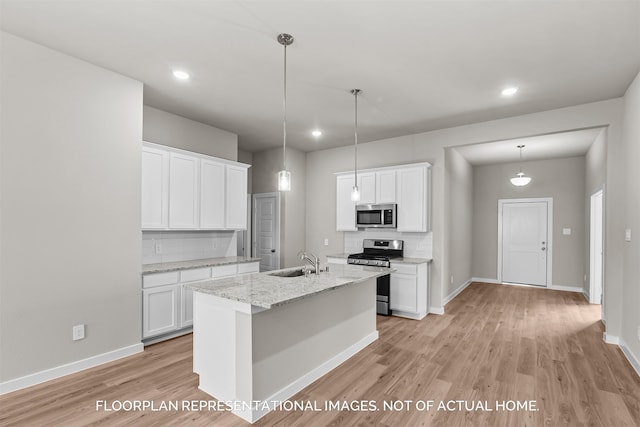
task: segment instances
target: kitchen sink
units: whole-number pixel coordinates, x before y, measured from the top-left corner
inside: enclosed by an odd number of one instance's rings
[[[295,269],[297,270],[291,270],[279,271],[271,273],[268,274],[272,276],[283,277],[297,277],[304,276],[305,274],[304,270],[300,269]]]

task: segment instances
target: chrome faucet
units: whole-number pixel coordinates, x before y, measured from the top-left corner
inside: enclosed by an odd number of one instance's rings
[[[313,254],[304,251],[300,251],[298,254],[301,260],[305,261],[311,264],[314,268],[314,272],[315,274],[319,274],[320,270],[320,265],[319,258]]]

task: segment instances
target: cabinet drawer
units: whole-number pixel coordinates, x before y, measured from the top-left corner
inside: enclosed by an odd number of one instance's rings
[[[259,263],[257,262],[251,262],[249,263],[241,263],[237,265],[237,274],[242,274],[255,273],[259,272]]]
[[[180,281],[181,283],[197,281],[202,280],[206,280],[211,278],[211,269],[211,267],[204,268],[185,270],[180,273]]]
[[[220,266],[212,267],[212,278],[218,278],[231,276],[236,275],[238,269],[236,264],[233,264],[229,265],[224,265]]]
[[[347,264],[347,260],[346,258],[328,257],[327,258],[327,263],[340,264],[345,265]]]
[[[160,273],[144,275],[143,278],[143,288],[148,288],[160,286],[164,285],[177,284],[179,280],[178,279],[179,274],[176,270],[172,272]]]
[[[397,273],[404,274],[413,274],[413,275],[417,274],[417,265],[413,264],[412,264],[391,263],[391,268],[395,269]]]

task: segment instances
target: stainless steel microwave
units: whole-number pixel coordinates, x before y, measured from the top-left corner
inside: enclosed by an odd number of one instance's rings
[[[356,206],[356,226],[359,228],[396,228],[396,204],[362,204]]]

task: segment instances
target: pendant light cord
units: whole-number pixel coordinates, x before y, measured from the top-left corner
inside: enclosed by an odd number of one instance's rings
[[[355,98],[355,125],[354,138],[355,142],[354,147],[355,154],[354,159],[354,177],[355,181],[354,184],[357,188],[357,149],[358,139],[357,135],[358,127],[358,96],[359,90],[355,88],[354,92]]]
[[[286,54],[287,46],[285,43],[284,48],[284,71],[283,94],[283,170],[286,170],[286,121],[287,105],[286,100],[287,94],[287,65]]]

